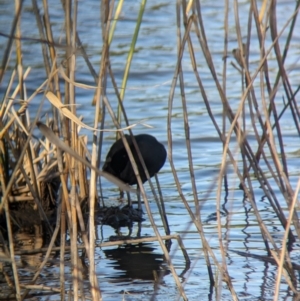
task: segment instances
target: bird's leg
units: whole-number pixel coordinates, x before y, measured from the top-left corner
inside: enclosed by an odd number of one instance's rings
[[[127,194],[128,205],[131,209],[132,204],[130,194],[127,190],[126,194]]]
[[[138,227],[137,236],[138,238],[141,237],[141,230],[142,222],[139,221],[138,223]]]
[[[128,231],[129,231],[127,236],[130,237],[132,233],[132,226],[128,226]]]
[[[141,202],[140,189],[138,183],[137,185],[137,193],[138,205],[138,209],[141,210]]]
[[[120,189],[120,199],[121,201],[124,197],[124,191]]]

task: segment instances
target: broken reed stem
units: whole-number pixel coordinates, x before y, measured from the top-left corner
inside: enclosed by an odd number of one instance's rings
[[[158,239],[154,236],[150,236],[148,237],[121,240],[111,241],[100,243],[96,243],[95,246],[101,248],[106,247],[117,246],[125,244],[131,244],[136,243],[136,244],[148,242],[154,242]],[[169,235],[161,236],[162,240],[166,241],[174,239],[177,240],[179,246],[187,263],[189,263],[190,259],[182,239],[181,239],[180,235],[176,234],[173,234]],[[24,250],[15,252],[15,255],[28,255],[40,253],[44,253],[48,251],[48,248],[39,248],[41,249]],[[77,249],[84,249],[86,248],[85,244],[79,244]],[[59,247],[54,247],[51,249],[54,253],[55,251],[59,251],[62,249]],[[65,249],[67,251],[71,251],[71,246],[66,246]]]

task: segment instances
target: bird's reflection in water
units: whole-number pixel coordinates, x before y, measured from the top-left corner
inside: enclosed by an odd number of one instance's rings
[[[42,226],[40,225],[34,225],[32,226],[27,228],[19,229],[14,235],[14,240],[16,248],[16,250],[20,250],[21,251],[37,249],[42,248],[43,244],[43,233]],[[21,255],[21,261],[24,267],[25,266],[37,267],[41,264],[42,258],[42,253],[35,253],[37,254],[29,255]]]
[[[163,254],[154,253],[155,249],[151,244],[147,243],[142,243],[138,244],[133,244],[123,245],[116,249],[103,250],[107,258],[115,261],[110,264],[116,269],[124,272],[118,273],[112,277],[108,277],[121,282],[127,279],[132,279],[151,280],[156,281],[166,275],[170,273],[165,262]]]

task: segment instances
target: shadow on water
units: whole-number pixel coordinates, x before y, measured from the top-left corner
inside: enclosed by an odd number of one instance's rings
[[[155,249],[151,244],[145,243],[141,243],[136,245],[131,244],[129,245],[123,245],[117,248],[113,249],[104,250],[105,256],[112,262],[108,264],[113,267],[114,270],[120,271],[120,272],[108,277],[114,282],[122,282],[125,280],[132,280],[136,279],[145,280],[156,281],[171,273],[170,272],[167,267],[166,263],[162,254],[154,253]]]
[[[43,260],[44,256],[43,252],[37,252],[34,250],[40,250],[44,247],[48,247],[49,239],[45,225],[38,220],[39,218],[32,212],[28,215],[28,210],[14,214],[16,212],[11,212],[14,217],[13,233],[14,251],[17,256],[15,258],[18,269],[19,278],[20,282],[26,281],[33,278],[37,270],[40,266]],[[14,285],[12,280],[14,275],[11,265],[11,259],[5,242],[6,236],[5,228],[1,225],[0,259],[0,300],[16,300]],[[45,296],[50,294],[45,292],[39,292],[30,296],[36,296],[41,295]]]

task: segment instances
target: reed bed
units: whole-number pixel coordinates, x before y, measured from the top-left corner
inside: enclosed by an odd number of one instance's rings
[[[211,284],[215,283],[213,276],[211,260],[218,267],[219,275],[226,283],[232,295],[233,300],[238,300],[228,272],[226,261],[226,245],[223,241],[220,212],[221,206],[221,193],[226,185],[226,171],[231,166],[240,182],[240,187],[254,210],[265,246],[267,254],[273,256],[279,267],[278,270],[274,300],[278,300],[280,281],[283,274],[292,291],[298,296],[296,274],[292,267],[288,251],[289,247],[299,236],[299,224],[297,210],[297,201],[299,186],[294,190],[290,184],[282,133],[281,129],[282,125],[281,118],[285,111],[289,110],[294,122],[295,127],[299,132],[299,112],[295,99],[298,89],[293,92],[284,64],[294,29],[294,23],[298,13],[299,0],[296,5],[294,13],[284,28],[278,33],[276,21],[276,5],[265,0],[259,11],[255,1],[251,1],[247,38],[247,44],[243,43],[239,19],[238,1],[234,1],[235,22],[238,46],[232,52],[236,60],[235,67],[241,75],[241,100],[237,110],[233,110],[226,94],[226,74],[228,51],[228,1],[225,10],[224,57],[223,75],[221,80],[218,76],[210,52],[202,18],[200,1],[194,1],[193,6],[183,1],[182,6],[177,4],[178,59],[169,99],[168,131],[169,155],[172,154],[172,129],[171,125],[172,107],[175,87],[179,85],[182,98],[182,104],[186,134],[186,147],[189,160],[190,173],[195,201],[196,213],[192,211],[181,189],[176,170],[170,155],[170,162],[180,195],[198,231],[201,238]],[[205,237],[200,215],[201,205],[198,194],[194,173],[190,141],[189,122],[183,75],[184,69],[181,62],[184,52],[188,52],[197,83],[208,113],[223,146],[223,155],[220,172],[215,181],[218,193],[216,205],[218,224],[218,232],[222,257],[221,263],[217,260]],[[258,181],[285,232],[281,246],[276,245],[257,209],[253,181]],[[223,126],[218,124],[210,104],[205,87],[201,79],[201,73],[198,69],[194,50],[196,45],[200,46],[224,109],[223,114],[224,119]],[[259,39],[260,51],[260,60],[257,65],[255,72],[249,73],[249,52],[252,30],[256,33]],[[268,56],[270,52],[274,53],[279,66],[275,82],[270,82],[270,72],[268,68]],[[282,84],[284,88],[284,98],[286,104],[283,109],[278,110],[275,100],[277,91]],[[278,41],[285,27],[290,30],[284,49],[280,49]],[[252,147],[253,143],[249,142],[247,136],[248,129],[254,129],[257,147]],[[243,165],[236,158],[236,149],[230,146],[230,139],[236,139]],[[283,197],[289,209],[289,215],[286,217],[278,199]],[[265,44],[269,30],[273,43],[268,49]],[[253,83],[259,77],[260,83],[259,89],[255,88]],[[265,174],[271,174],[271,180],[267,178]],[[279,189],[281,196],[275,193]],[[184,29],[181,34],[181,30],[183,22]],[[249,119],[245,111],[249,112]],[[195,41],[191,38],[196,35]]]
[[[1,127],[1,184],[2,198],[0,209],[6,225],[5,234],[1,235],[2,242],[1,267],[10,290],[8,294],[17,300],[24,300],[30,294],[43,291],[59,294],[61,299],[102,300],[101,287],[95,268],[95,248],[134,242],[158,241],[181,298],[188,299],[165,242],[172,239],[177,240],[189,267],[189,256],[184,247],[181,237],[172,233],[162,215],[166,235],[162,236],[155,223],[144,187],[140,185],[145,208],[155,234],[153,238],[128,239],[95,244],[95,233],[96,207],[102,192],[97,183],[104,177],[123,190],[136,191],[114,177],[101,171],[100,162],[105,119],[111,118],[115,126],[116,137],[122,137],[125,145],[124,131],[133,131],[135,125],[130,123],[124,105],[127,80],[146,4],[145,0],[141,1],[124,72],[121,88],[117,86],[110,58],[110,48],[124,1],[102,1],[100,22],[102,37],[101,61],[99,66],[92,65],[77,31],[78,1],[61,1],[65,16],[64,25],[64,42],[54,41],[51,25],[50,2],[32,0],[32,6],[40,36],[36,41],[41,44],[47,80],[29,96],[26,87],[26,79],[31,70],[23,68],[22,57],[22,42],[28,38],[21,36],[22,1],[15,1],[15,12],[1,65],[0,84],[5,76],[9,79],[1,105],[0,117]],[[272,260],[278,267],[274,300],[278,300],[280,281],[284,277],[294,295],[299,298],[296,271],[299,267],[292,263],[289,255],[290,247],[299,237],[300,231],[297,211],[299,182],[295,190],[290,183],[281,119],[284,114],[291,114],[295,127],[300,134],[298,109],[296,99],[299,88],[293,91],[285,64],[293,34],[300,1],[295,3],[295,13],[291,15],[285,28],[290,31],[283,50],[278,42],[283,31],[278,31],[276,21],[276,2],[264,1],[259,8],[256,1],[251,1],[247,43],[243,42],[239,21],[238,1],[233,1],[235,16],[236,35],[238,47],[233,50],[228,48],[228,1],[225,1],[223,67],[222,77],[218,74],[211,54],[203,20],[200,0],[188,1],[176,1],[178,56],[168,99],[168,157],[179,195],[199,234],[207,267],[207,274],[211,288],[218,291],[216,299],[221,299],[221,283],[225,281],[234,301],[239,299],[228,271],[226,255],[228,251],[224,239],[220,213],[222,192],[226,189],[227,171],[230,167],[234,172],[247,201],[251,204],[259,226],[267,257],[260,260]],[[181,61],[184,55],[188,56],[205,106],[223,149],[219,172],[207,194],[217,190],[216,209],[221,258],[217,257],[209,245],[201,220],[201,202],[196,182],[190,134],[188,100],[185,96],[184,66]],[[191,208],[183,192],[173,158],[172,112],[175,90],[178,86],[180,90],[186,146],[195,210]],[[33,220],[43,228],[35,227],[37,237],[42,230],[48,238],[49,243],[46,249],[38,244],[32,250],[16,251],[14,229]],[[254,188],[258,182],[284,231],[281,245],[276,244],[257,208]],[[196,52],[200,47],[223,107],[223,120],[221,125],[216,119],[198,66]],[[226,72],[229,63],[228,56],[231,51],[236,60],[233,64],[241,78],[241,96],[238,108],[232,108],[226,92]],[[95,113],[93,126],[87,126],[76,113],[76,89],[93,89],[94,97],[90,104]],[[53,287],[36,283],[45,266],[55,256],[59,256],[60,287]],[[22,280],[16,256],[28,256],[39,253],[42,257],[31,280]],[[76,61],[78,54],[84,58],[95,84],[90,86],[76,81]],[[257,36],[260,47],[260,59],[254,72],[249,70],[249,56],[252,32]],[[119,106],[116,112],[108,99],[107,81],[112,81]],[[278,68],[274,83],[271,79],[268,61],[270,53],[276,57]],[[67,269],[65,259],[71,257],[72,288],[66,287]],[[39,108],[33,112],[30,108],[31,101],[39,94],[43,95]],[[277,92],[283,86],[285,107],[276,104]],[[50,103],[52,110],[51,115],[41,116],[42,108]],[[150,187],[159,205],[162,193],[158,193],[150,180]],[[256,143],[250,142],[248,135],[249,129],[254,130]],[[81,127],[90,130],[90,137],[79,135]],[[138,170],[128,145],[127,150],[137,175]],[[15,67],[10,69],[12,51],[16,53]],[[287,217],[282,207],[283,198],[290,212]],[[88,287],[84,287],[85,269],[88,269]],[[266,46],[266,35],[270,35],[273,42],[271,46]],[[87,147],[87,141],[92,137],[91,153]],[[5,266],[10,266],[13,276],[8,276]],[[65,58],[61,63],[57,57],[63,53]],[[84,206],[88,208],[88,215],[83,210]]]

